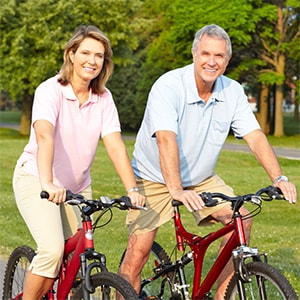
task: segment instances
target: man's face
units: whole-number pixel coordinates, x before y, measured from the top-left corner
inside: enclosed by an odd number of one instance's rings
[[[213,84],[218,77],[222,75],[225,71],[231,57],[230,58],[225,40],[217,38],[213,38],[206,35],[205,34],[199,42],[196,49],[192,49],[193,59],[195,66],[195,74],[198,78],[195,80],[199,81],[209,84]]]

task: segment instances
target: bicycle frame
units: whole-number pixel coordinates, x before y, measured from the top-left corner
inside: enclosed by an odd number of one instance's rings
[[[201,299],[208,293],[209,293],[213,285],[216,281],[219,275],[232,256],[232,252],[238,245],[246,245],[246,240],[242,220],[242,216],[238,213],[234,216],[233,221],[227,224],[222,228],[203,237],[191,233],[185,230],[180,217],[179,209],[176,205],[174,208],[174,221],[178,250],[183,251],[184,249],[184,244],[187,244],[193,252],[194,264],[194,276],[192,294],[192,299]],[[216,260],[201,284],[200,285],[204,257],[208,247],[212,243],[230,232],[232,232],[231,236],[222,250],[219,254]]]
[[[57,296],[56,294],[57,300],[66,299],[71,289],[81,265],[81,263],[84,272],[86,268],[86,262],[85,258],[87,253],[94,250],[93,229],[91,220],[88,216],[85,221],[82,222],[82,228],[79,228],[76,234],[66,240],[63,261],[60,270],[58,278],[57,287]],[[48,293],[48,300],[54,300],[54,291],[53,286]],[[72,259],[68,260],[69,255],[74,252]],[[86,294],[84,290],[82,294]]]

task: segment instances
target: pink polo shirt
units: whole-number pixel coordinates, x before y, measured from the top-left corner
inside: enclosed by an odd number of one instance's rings
[[[53,168],[54,182],[76,193],[81,191],[91,184],[90,169],[96,153],[99,139],[110,133],[121,131],[118,113],[111,94],[107,88],[103,95],[90,94],[88,101],[80,107],[71,85],[63,86],[57,81],[58,76],[55,76],[40,84],[35,93],[32,112],[32,124],[38,120],[47,120],[55,127],[54,140],[54,155]],[[25,146],[24,151],[18,160],[17,165],[23,166],[27,172],[38,177],[38,170],[36,161],[37,147],[35,133],[32,127],[28,144]]]

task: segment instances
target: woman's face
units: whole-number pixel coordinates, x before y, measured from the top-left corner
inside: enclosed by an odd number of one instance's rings
[[[90,81],[98,76],[101,71],[103,66],[104,60],[105,49],[103,44],[99,41],[95,39],[91,38],[85,38],[81,43],[76,52],[70,52],[70,58],[73,64],[74,69],[73,70],[73,80],[78,81],[76,80],[85,81],[90,83]]]

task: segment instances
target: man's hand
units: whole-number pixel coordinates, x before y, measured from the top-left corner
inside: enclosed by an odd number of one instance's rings
[[[142,206],[142,208],[145,204],[145,200],[146,200],[145,196],[140,193],[137,191],[132,191],[128,193],[128,195],[130,198],[131,202],[133,206]]]
[[[289,203],[294,204],[296,203],[297,195],[296,188],[294,184],[288,181],[284,181],[282,180],[275,184],[274,185],[274,186],[280,188],[284,195],[285,199],[289,201]]]
[[[173,192],[172,191],[171,195],[174,200],[177,200],[182,202],[190,212],[203,209],[204,203],[199,195],[193,190],[177,190]]]

